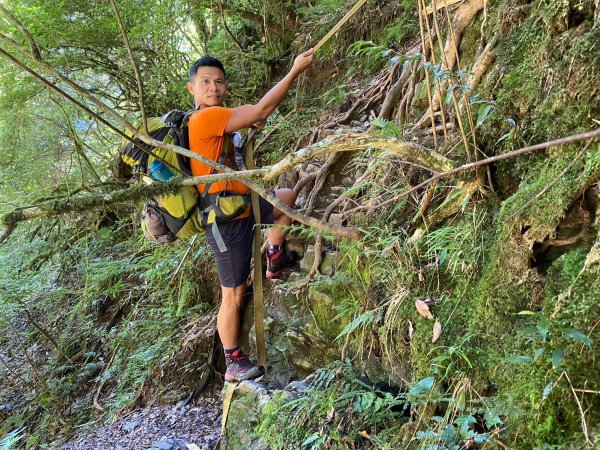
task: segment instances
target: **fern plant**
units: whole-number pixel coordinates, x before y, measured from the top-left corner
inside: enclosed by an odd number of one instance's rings
[[[22,434],[25,429],[25,426],[21,426],[7,434],[0,442],[0,450],[9,450],[16,449],[15,443],[16,445],[19,440],[20,441],[23,436]]]

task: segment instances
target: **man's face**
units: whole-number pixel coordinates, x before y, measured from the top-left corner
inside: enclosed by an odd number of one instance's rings
[[[192,80],[187,85],[188,91],[193,95],[196,107],[222,106],[224,104],[228,87],[224,74],[218,67],[203,66],[199,68]]]

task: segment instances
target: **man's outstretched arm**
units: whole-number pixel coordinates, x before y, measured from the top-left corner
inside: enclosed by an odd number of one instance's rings
[[[243,105],[232,109],[232,115],[225,129],[226,132],[231,132],[252,126],[256,122],[265,121],[267,118],[284,99],[296,78],[312,64],[314,57],[312,48],[296,57],[292,68],[285,77],[266,93],[262,99],[255,105]]]

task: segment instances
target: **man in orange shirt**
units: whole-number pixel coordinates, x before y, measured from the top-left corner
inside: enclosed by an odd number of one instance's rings
[[[190,69],[190,81],[187,86],[194,99],[197,110],[189,119],[190,150],[216,161],[220,158],[226,134],[264,122],[285,97],[296,78],[313,63],[313,48],[295,58],[292,69],[257,104],[240,106],[232,109],[223,107],[228,88],[225,71],[221,62],[214,58],[205,56],[196,62]],[[253,364],[240,350],[238,340],[240,321],[240,313],[250,267],[254,220],[249,207],[237,220],[217,225],[227,249],[221,252],[210,227],[205,232],[215,260],[222,290],[222,301],[217,318],[217,328],[224,348],[227,367],[225,381],[232,381],[256,378],[264,374],[264,368]],[[284,232],[278,226],[268,230],[267,277],[278,278],[289,261],[284,249]],[[287,226],[291,225],[291,219],[260,198],[261,222]],[[208,194],[226,190],[244,194],[248,192],[248,188],[240,181],[232,180],[225,182],[215,182],[210,187]],[[296,198],[295,192],[290,189],[277,189],[274,195],[289,206],[293,206]],[[211,168],[192,159],[192,175],[199,176],[211,173]],[[203,184],[197,187],[202,194],[205,188]]]

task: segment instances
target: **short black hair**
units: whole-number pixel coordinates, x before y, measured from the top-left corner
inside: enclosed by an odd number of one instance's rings
[[[211,56],[206,55],[201,58],[194,63],[190,68],[189,76],[191,81],[195,75],[200,67],[215,67],[221,70],[226,78],[226,73],[222,63],[218,59]]]

